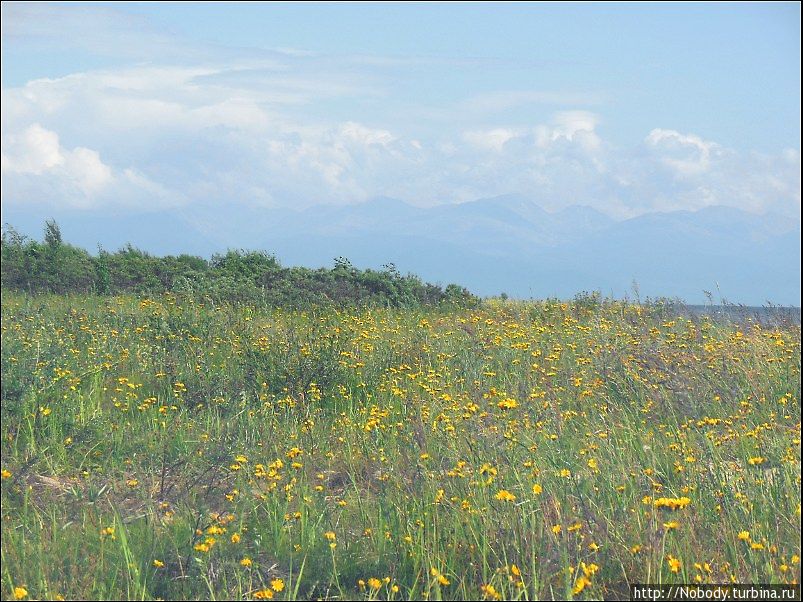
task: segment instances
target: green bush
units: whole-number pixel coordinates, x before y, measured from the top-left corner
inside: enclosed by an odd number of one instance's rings
[[[52,220],[45,223],[44,242],[26,238],[9,225],[4,228],[2,236],[2,285],[4,289],[49,293],[94,293],[108,295],[127,293],[158,294],[169,292],[199,300],[223,303],[302,307],[307,306],[372,305],[392,307],[411,307],[423,305],[474,305],[477,300],[467,289],[454,284],[445,287],[426,283],[413,274],[402,275],[392,263],[379,270],[358,270],[344,257],[337,258],[332,269],[284,268],[274,255],[261,251],[233,250],[213,256],[210,260],[188,255],[156,257],[129,244],[115,252],[100,249],[96,256],[63,241],[58,225]]]

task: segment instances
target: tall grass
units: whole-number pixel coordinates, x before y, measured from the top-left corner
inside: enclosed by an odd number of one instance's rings
[[[245,599],[363,598],[367,599],[594,598],[624,595],[630,582],[799,582],[800,570],[800,326],[721,322],[668,315],[666,308],[623,303],[487,302],[477,309],[287,310],[204,305],[174,298],[4,296],[2,306],[2,598]]]

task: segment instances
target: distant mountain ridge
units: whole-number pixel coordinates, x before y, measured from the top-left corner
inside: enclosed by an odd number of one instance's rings
[[[302,210],[237,206],[222,216],[219,207],[204,207],[148,213],[108,215],[74,212],[41,213],[4,210],[3,220],[27,235],[39,237],[44,219],[52,216],[60,223],[65,240],[94,251],[98,244],[113,250],[128,242],[155,255],[187,253],[205,256],[231,248],[263,249],[276,254],[285,265],[329,266],[338,255],[348,257],[356,266],[377,268],[392,262],[403,272],[414,272],[430,282],[458,282],[478,295],[508,294],[515,297],[570,297],[578,292],[596,290],[619,297],[633,294],[634,280],[642,296],[680,297],[691,303],[705,302],[704,291],[718,291],[731,302],[759,305],[769,302],[791,305],[800,305],[800,223],[773,214],[757,215],[721,205],[694,211],[654,212],[618,221],[588,206],[576,205],[551,213],[521,195],[506,195],[461,203],[422,208],[386,196],[355,205],[323,205]]]

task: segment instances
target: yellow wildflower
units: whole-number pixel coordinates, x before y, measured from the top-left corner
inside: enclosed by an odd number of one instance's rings
[[[430,573],[434,577],[436,577],[440,585],[446,586],[450,584],[450,581],[441,573],[434,567],[432,567]]]
[[[501,596],[499,592],[495,589],[493,585],[487,584],[480,587],[483,594],[486,599],[500,600]]]
[[[591,585],[591,581],[584,575],[580,575],[576,582],[573,590],[573,594],[576,595],[582,592],[587,586]]]
[[[517,499],[515,495],[506,490],[502,489],[497,492],[495,496],[496,499],[501,501],[508,502],[513,502]]]

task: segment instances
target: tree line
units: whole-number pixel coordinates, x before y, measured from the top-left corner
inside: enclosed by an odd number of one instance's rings
[[[230,250],[207,259],[185,254],[174,256],[154,256],[129,244],[114,252],[99,249],[97,256],[63,241],[59,225],[50,219],[45,224],[42,242],[22,235],[8,224],[2,230],[2,288],[33,293],[117,295],[126,293],[143,294],[174,293],[212,301],[286,306],[370,304],[397,307],[445,304],[470,305],[478,301],[466,288],[453,284],[444,287],[426,282],[414,274],[402,275],[392,263],[380,270],[357,269],[345,258],[336,258],[332,268],[283,267],[275,256],[263,251]]]

